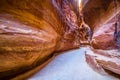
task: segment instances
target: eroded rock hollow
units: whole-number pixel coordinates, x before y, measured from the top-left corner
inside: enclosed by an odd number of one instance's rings
[[[0,0],[0,78],[6,78],[4,77],[10,78],[29,70],[34,68],[39,65],[43,63],[47,60],[54,56],[54,52],[57,52],[78,48],[82,45],[80,41],[88,41],[89,36],[86,29],[81,28],[82,21],[81,20],[81,16],[79,16],[78,5],[78,0],[24,0]],[[118,12],[114,13],[114,0],[83,0],[83,9],[82,11],[85,23],[88,25],[92,33],[91,35],[92,37],[91,44],[90,46],[94,47],[90,50],[94,50],[94,54],[92,54],[86,53],[86,59],[89,65],[98,69],[96,65],[99,65],[101,71],[103,71],[103,69],[106,69],[119,75],[120,75],[120,55],[118,49],[119,51],[119,35],[117,35],[116,42],[117,40],[117,46],[116,44],[114,36],[115,29],[114,25],[116,21],[116,14],[117,16],[118,14],[117,19],[120,14],[120,1],[116,0],[117,7],[117,11]],[[118,19],[117,22],[118,23],[117,32],[119,34],[120,25],[120,20]],[[105,58],[100,58],[101,56]]]

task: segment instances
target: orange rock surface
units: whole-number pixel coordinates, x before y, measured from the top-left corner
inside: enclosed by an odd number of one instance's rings
[[[53,56],[55,56],[53,52],[57,52],[76,48],[80,47],[80,41],[85,37],[81,36],[85,33],[81,33],[79,25],[82,23],[78,21],[80,17],[78,17],[79,15],[77,7],[77,1],[75,0],[22,0],[0,0],[0,78],[7,77],[12,77],[16,76],[16,75],[31,69],[39,65],[40,65]],[[109,50],[114,49],[118,49],[118,46],[115,45],[113,33],[114,33],[114,18],[117,13],[115,15],[114,11],[114,7],[113,0],[84,0],[83,3],[83,13],[85,21],[90,27],[92,30],[93,34],[92,38],[93,38],[92,44],[91,46],[95,49]],[[92,57],[91,60],[93,59],[97,59],[96,63],[98,63],[100,67],[102,65],[101,69],[106,69],[111,71],[117,74],[120,74],[120,66],[115,63],[120,60],[117,53],[117,58],[116,56],[114,57],[118,60],[117,61],[113,59],[110,60],[114,62],[107,62],[106,63],[104,59],[99,60],[100,55],[98,54],[97,57]],[[116,11],[120,12],[120,1],[117,2],[118,6],[118,10]],[[89,63],[89,58],[92,54],[88,54],[86,58]],[[103,52],[102,56],[106,57],[106,52],[103,51]],[[99,52],[94,52],[95,56]],[[106,66],[106,64],[110,65],[111,67]],[[113,70],[116,68],[117,66],[117,70]],[[107,57],[110,58],[112,57]]]
[[[13,76],[16,74],[20,73],[33,68],[41,64],[54,55],[53,52],[62,51],[70,49],[79,47],[80,43],[79,42],[79,36],[77,28],[78,28],[77,23],[77,18],[76,14],[73,10],[70,2],[64,2],[64,0],[61,4],[60,1],[56,0],[44,0],[46,1],[38,0],[1,0],[0,3],[0,78],[4,77]],[[60,5],[62,5],[63,4],[62,8]]]

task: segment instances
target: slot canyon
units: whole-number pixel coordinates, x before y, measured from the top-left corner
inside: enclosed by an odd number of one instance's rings
[[[120,0],[0,0],[0,80],[120,80]],[[78,2],[81,1],[81,3]]]

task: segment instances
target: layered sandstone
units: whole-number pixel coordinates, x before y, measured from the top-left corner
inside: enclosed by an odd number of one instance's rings
[[[81,20],[79,16],[78,9],[77,0],[43,0],[45,1],[37,0],[1,0],[0,3],[0,64],[0,78],[9,77],[7,76],[13,77],[17,75],[15,74],[19,74],[29,70],[39,65],[40,65],[50,58],[54,56],[54,52],[62,51],[80,47],[80,41],[84,39],[83,34],[87,32],[85,31],[81,32],[79,25],[80,23],[81,25]],[[118,54],[116,53],[119,53],[118,48],[119,47],[115,45],[114,39],[114,35],[113,35],[115,30],[114,25],[115,21],[114,19],[114,15],[117,15],[119,12],[120,1],[117,1],[118,7],[118,13],[114,13],[114,7],[113,0],[84,0],[83,3],[83,8],[82,12],[86,23],[90,26],[90,30],[91,28],[93,33],[92,39],[93,38],[92,44],[91,46],[95,49],[109,50],[114,49],[116,54],[110,52],[102,51],[98,50],[98,51],[92,49],[94,53],[95,54],[86,54],[86,58],[88,63],[96,68],[96,64],[99,66],[101,71],[105,71],[102,69],[106,69],[117,74],[120,74],[120,70],[119,61],[120,59]],[[88,61],[93,61],[94,59],[95,61],[94,65],[90,62]],[[106,58],[100,58],[101,56]],[[99,71],[99,68],[96,69]]]
[[[66,0],[61,2],[58,0],[47,0],[43,1],[39,0],[1,0],[0,3],[0,78],[9,76],[11,77],[28,70],[40,65],[48,59],[52,57],[54,55],[53,52],[66,50],[79,47],[79,36],[77,28],[77,17],[75,12],[74,12],[70,2]]]

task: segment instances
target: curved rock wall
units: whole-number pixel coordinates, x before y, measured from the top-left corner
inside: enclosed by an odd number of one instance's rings
[[[66,0],[61,1],[61,0],[12,0],[1,0],[0,3],[0,78],[5,77],[11,76],[17,73],[20,73],[30,69],[36,66],[41,64],[48,59],[53,56],[53,52],[56,51],[61,51],[79,47],[79,36],[77,28],[77,18],[76,14],[73,10],[73,8],[70,2]]]
[[[91,28],[93,32],[93,37],[92,35],[93,40],[92,42],[92,46],[97,49],[109,49],[116,48],[114,41],[114,35],[115,27],[114,25],[116,21],[115,17],[118,13],[119,16],[120,12],[119,14],[120,10],[120,2],[119,0],[115,0],[117,1],[117,12],[115,13],[114,1],[112,0],[89,0],[86,5],[83,9],[83,10],[85,21]]]
[[[115,14],[114,7],[115,4],[114,4],[113,0],[94,0],[98,3],[96,5],[93,1],[93,0],[90,0],[91,1],[87,3],[86,7],[83,11],[85,16],[86,23],[88,23],[91,27],[93,31],[93,34],[92,39],[93,37],[92,43],[92,47],[94,48],[91,48],[92,52],[87,52],[86,55],[86,60],[87,62],[93,69],[94,70],[104,75],[108,75],[109,74],[116,77],[120,79],[120,53],[119,49],[120,34],[119,36],[120,28],[119,24],[120,22],[119,18],[120,12],[120,2],[119,0],[115,0],[117,1],[117,10]],[[116,25],[118,31],[116,33],[115,30],[115,23],[117,23],[117,27]]]
[[[18,73],[21,73],[25,71],[33,68],[41,64],[54,55],[53,51],[54,52],[62,51],[71,49],[76,48],[80,46],[80,41],[83,37],[80,35],[84,34],[80,32],[79,24],[82,22],[78,23],[79,16],[78,9],[76,9],[77,5],[74,5],[78,3],[77,2],[76,0],[26,0],[1,0],[0,3],[0,64],[0,78],[4,77],[13,76]],[[83,8],[83,13],[85,20],[85,22],[89,25],[93,32],[93,39],[92,46],[97,49],[117,49],[115,44],[114,41],[113,35],[114,31],[114,15],[113,11],[114,7],[113,2],[112,0],[84,0],[83,3],[84,3]],[[119,11],[120,2],[118,0],[118,13]]]

